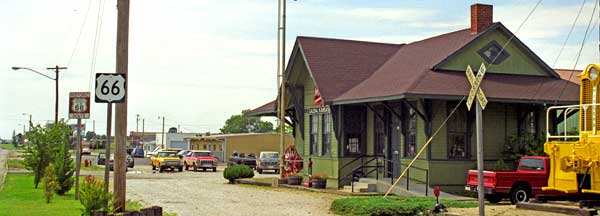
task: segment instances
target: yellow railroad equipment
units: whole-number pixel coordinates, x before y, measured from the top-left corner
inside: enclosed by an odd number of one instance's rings
[[[598,107],[600,100],[599,86],[600,82],[599,74],[600,66],[595,64],[589,64],[582,73],[578,75],[580,79],[580,104],[568,106],[555,106],[548,108],[546,117],[547,133],[547,138],[544,147],[545,153],[549,155],[551,167],[547,187],[541,188],[544,190],[554,190],[569,193],[591,193],[600,194],[600,107]]]

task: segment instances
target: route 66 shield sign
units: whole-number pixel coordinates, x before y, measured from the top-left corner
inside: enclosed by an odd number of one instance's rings
[[[70,92],[69,97],[69,119],[89,119],[90,115],[90,93],[88,92]]]
[[[125,101],[126,95],[126,74],[110,73],[97,73],[96,76],[95,101],[98,103],[121,103]]]

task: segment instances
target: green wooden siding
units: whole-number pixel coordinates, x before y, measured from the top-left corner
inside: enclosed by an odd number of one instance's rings
[[[446,126],[440,129],[440,132],[436,135],[432,141],[431,146],[431,159],[447,159],[447,146],[446,139],[447,135],[446,130]],[[433,128],[432,133],[440,126],[447,116],[446,101],[436,100],[432,102],[433,107],[433,111],[432,122]]]
[[[522,49],[518,46],[516,42],[512,41],[506,46],[505,50],[509,53],[510,56],[500,64],[489,67],[488,73],[518,74],[525,75],[550,76],[539,63],[538,63]],[[444,70],[464,71],[467,67],[467,65],[471,65],[472,69],[476,71],[484,60],[477,52],[484,47],[490,42],[494,40],[501,46],[504,45],[510,36],[508,36],[499,30],[497,30],[486,36],[475,41],[459,53],[458,53],[438,68]]]

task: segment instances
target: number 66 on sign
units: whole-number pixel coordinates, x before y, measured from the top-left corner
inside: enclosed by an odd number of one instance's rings
[[[95,101],[95,102],[100,103],[121,103],[125,101],[126,95],[126,78],[125,74],[105,73],[97,73],[96,76]]]

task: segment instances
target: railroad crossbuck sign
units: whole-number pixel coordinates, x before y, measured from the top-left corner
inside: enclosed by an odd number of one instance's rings
[[[480,87],[481,82],[487,70],[483,62],[480,67],[477,75],[475,76],[469,64],[466,71],[466,75],[470,84],[471,84],[471,88],[466,104],[469,111],[476,96],[481,106],[482,110],[484,110],[488,101],[483,91]]]
[[[125,101],[126,95],[126,78],[125,74],[109,73],[97,73],[96,76],[95,101],[95,102],[100,103],[121,103]]]
[[[69,95],[69,119],[89,119],[90,115],[90,92],[70,92]]]

